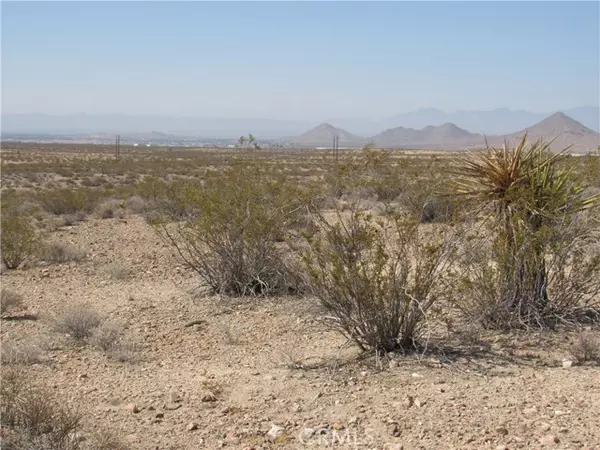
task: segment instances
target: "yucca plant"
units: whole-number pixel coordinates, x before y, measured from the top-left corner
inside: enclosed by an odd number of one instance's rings
[[[576,229],[570,225],[578,214],[598,203],[598,196],[586,196],[584,187],[577,183],[564,163],[568,148],[555,154],[550,151],[551,144],[540,140],[528,145],[526,136],[512,149],[506,144],[501,148],[488,148],[483,152],[468,152],[457,159],[454,172],[457,177],[454,183],[454,193],[474,201],[482,211],[488,211],[487,218],[494,218],[494,231],[492,260],[496,265],[500,290],[497,294],[496,310],[485,320],[488,324],[500,321],[504,327],[516,317],[518,323],[529,325],[547,323],[548,315],[556,316],[556,312],[550,302],[549,294],[550,274],[547,265],[552,252],[560,248],[565,252],[573,247],[563,245],[566,239],[576,239],[564,231],[564,227]],[[563,260],[562,255],[557,258]]]

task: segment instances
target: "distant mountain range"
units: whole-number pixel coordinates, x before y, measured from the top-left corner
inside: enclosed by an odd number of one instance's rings
[[[310,128],[318,125],[320,121],[299,121],[241,118],[206,118],[115,114],[82,114],[60,115],[34,114],[2,114],[1,120],[2,133],[84,134],[97,133],[115,134],[160,132],[178,136],[194,136],[210,138],[234,138],[251,133],[261,139],[273,139],[297,135]],[[486,111],[460,111],[449,113],[433,108],[424,108],[379,121],[333,118],[325,121],[334,127],[346,130],[353,134],[364,137],[376,135],[390,129],[401,127],[420,130],[429,126],[437,127],[446,124],[453,124],[457,127],[475,133],[494,135],[503,135],[531,127],[553,113],[539,113],[503,108]],[[561,111],[588,128],[595,131],[600,131],[600,108],[596,106],[585,106]]]
[[[339,140],[338,142],[340,147],[355,147],[365,145],[367,141],[363,138],[352,134],[340,128],[337,128],[328,123],[323,123],[300,135],[295,137],[291,137],[280,139],[284,143],[289,143],[298,146],[310,147],[331,146],[333,145],[333,138],[336,134]]]
[[[552,140],[552,150],[560,150],[571,145],[571,151],[576,153],[594,150],[600,145],[600,133],[590,129],[562,112],[558,112],[529,127],[513,133],[501,135],[485,135],[478,133],[472,133],[452,123],[446,123],[437,126],[429,125],[419,129],[404,127],[397,127],[386,130],[369,138],[358,137],[344,130],[327,123],[318,126],[296,137],[282,139],[282,143],[293,146],[304,147],[331,147],[335,133],[339,136],[340,147],[360,147],[371,141],[377,148],[401,148],[450,150],[482,147],[486,145],[486,140],[489,145],[498,146],[502,145],[504,141],[513,142],[520,140],[527,132],[528,140],[532,141],[542,138],[548,141]]]
[[[486,110],[459,111],[448,113],[435,108],[423,108],[411,112],[399,114],[391,118],[376,122],[358,119],[330,119],[326,121],[336,127],[351,130],[358,135],[371,136],[391,128],[402,127],[420,129],[431,125],[438,126],[448,123],[454,124],[458,127],[468,130],[473,133],[498,134],[505,134],[532,126],[549,116],[558,111],[554,111],[547,113],[537,113],[520,110],[512,110],[505,108]],[[600,108],[595,106],[584,106],[575,108],[562,110],[563,113],[595,131],[600,131]]]

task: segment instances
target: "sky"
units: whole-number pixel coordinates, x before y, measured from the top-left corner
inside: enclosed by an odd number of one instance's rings
[[[600,2],[506,2],[174,2],[127,1],[106,2],[51,2],[2,1],[1,22],[2,113],[114,113],[211,117],[240,117],[303,120],[333,117],[378,119],[424,107],[433,107],[448,111],[505,107],[540,112],[599,104],[600,50]]]

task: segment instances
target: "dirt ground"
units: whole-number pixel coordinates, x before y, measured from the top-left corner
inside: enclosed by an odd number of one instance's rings
[[[432,336],[427,351],[420,356],[384,355],[361,355],[340,336],[326,329],[320,319],[323,313],[312,298],[235,300],[203,296],[198,290],[199,278],[179,262],[139,215],[121,219],[92,219],[56,230],[50,238],[82,248],[87,256],[82,261],[10,271],[2,276],[2,285],[23,294],[27,310],[16,315],[24,320],[1,320],[2,342],[23,343],[40,347],[43,361],[25,369],[84,413],[84,435],[100,429],[110,429],[128,441],[133,449],[269,448],[426,449],[600,448],[600,367],[589,365],[562,367],[576,335],[570,333],[507,335],[485,334],[469,330]],[[90,304],[107,318],[123,323],[129,340],[135,345],[134,358],[122,363],[87,345],[77,345],[51,328],[51,317],[70,305],[82,302]],[[130,275],[116,280],[108,275],[115,264]],[[37,320],[27,320],[28,315],[37,315]]]

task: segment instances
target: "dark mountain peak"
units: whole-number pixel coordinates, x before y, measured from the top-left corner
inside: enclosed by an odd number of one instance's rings
[[[323,123],[322,123],[312,129],[314,130],[323,131],[327,131],[336,132],[338,129],[329,123],[325,123],[327,122]]]
[[[568,132],[585,133],[594,132],[582,124],[562,112],[556,112],[528,129],[538,129],[549,134],[557,132]]]

